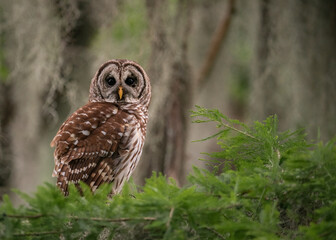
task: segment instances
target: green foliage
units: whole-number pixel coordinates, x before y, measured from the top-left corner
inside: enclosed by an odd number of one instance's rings
[[[98,189],[93,196],[87,186],[82,185],[84,196],[80,196],[75,187],[71,187],[69,197],[65,198],[55,186],[48,184],[39,187],[33,196],[16,191],[26,202],[26,206],[14,207],[6,195],[0,207],[0,239],[22,238],[29,239],[58,239],[62,236],[67,239],[247,239],[334,239],[336,232],[336,151],[335,140],[325,144],[307,144],[303,131],[281,132],[277,130],[277,116],[269,117],[263,122],[256,122],[250,127],[236,120],[231,120],[216,110],[208,110],[197,106],[197,111],[193,112],[193,117],[197,117],[196,122],[216,122],[219,132],[210,137],[216,137],[222,151],[206,154],[215,160],[211,162],[215,171],[197,168],[188,176],[189,184],[181,188],[177,186],[174,180],[155,173],[147,181],[140,191],[132,182],[127,184],[120,195],[107,199],[110,187],[106,185]]]

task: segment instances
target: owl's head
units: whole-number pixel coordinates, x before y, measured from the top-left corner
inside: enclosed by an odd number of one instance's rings
[[[127,60],[115,59],[116,60],[111,60],[103,64],[96,73],[91,82],[89,100],[91,102],[111,102],[119,105],[131,103],[142,104],[148,106],[150,99],[151,91],[150,80],[143,68],[138,64],[132,61]]]

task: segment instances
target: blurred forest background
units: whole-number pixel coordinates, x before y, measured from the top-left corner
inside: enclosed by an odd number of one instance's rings
[[[211,0],[98,0],[94,1],[82,0],[65,1],[61,0],[0,0],[0,196],[13,187],[28,192],[34,191],[37,185],[45,181],[54,181],[51,177],[53,165],[53,150],[49,145],[58,128],[68,115],[87,102],[90,81],[98,67],[105,61],[115,58],[124,58],[133,60],[144,66],[151,79],[153,90],[145,149],[134,176],[135,182],[141,185],[154,169],[174,178],[182,185],[192,165],[203,165],[201,152],[216,151],[216,145],[211,141],[196,143],[191,141],[208,136],[216,131],[211,127],[203,128],[191,123],[190,112],[194,105],[218,109],[230,117],[246,122],[265,119],[269,115],[277,113],[282,130],[305,127],[309,137],[324,140],[334,137],[336,132],[336,0],[330,0]]]

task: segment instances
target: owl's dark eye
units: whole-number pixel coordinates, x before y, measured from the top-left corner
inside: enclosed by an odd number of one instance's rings
[[[137,81],[138,80],[134,77],[128,77],[127,79],[126,77],[125,83],[130,86],[134,87]]]
[[[110,76],[105,79],[106,83],[110,86],[114,86],[116,83],[116,81],[114,77]]]

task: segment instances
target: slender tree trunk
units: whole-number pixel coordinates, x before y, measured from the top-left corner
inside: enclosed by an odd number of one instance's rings
[[[147,4],[150,38],[152,49],[149,71],[152,84],[152,102],[150,108],[150,119],[147,134],[146,143],[140,164],[136,173],[136,178],[138,182],[142,182],[145,178],[150,176],[152,171],[160,171],[170,177],[174,177],[179,183],[183,182],[185,169],[184,164],[185,144],[187,131],[186,116],[192,94],[192,84],[190,84],[190,70],[187,59],[187,43],[191,14],[190,1],[181,1],[177,3],[177,9],[176,16],[172,17],[168,15],[166,10],[170,1],[163,1],[147,0]]]
[[[316,138],[318,130],[323,140],[335,136],[336,130],[335,120],[336,116],[336,17],[336,2],[332,0],[320,1],[316,0],[306,1],[291,1],[259,0],[259,19],[256,45],[250,109],[252,118],[262,119],[271,114],[278,114],[282,128],[295,128],[299,126],[305,126],[310,136]]]
[[[2,89],[6,93],[1,96],[1,110],[1,130],[6,140],[2,142],[2,155],[6,154],[1,163],[7,159],[5,164],[12,167],[11,174],[7,181],[12,187],[28,192],[34,191],[37,185],[47,180],[51,180],[51,174],[53,161],[51,149],[49,145],[50,134],[53,124],[57,121],[56,102],[57,92],[62,91],[65,85],[64,72],[64,48],[66,44],[66,36],[72,28],[72,20],[76,21],[76,3],[63,3],[63,13],[62,18],[55,13],[59,10],[55,3],[41,0],[32,1],[3,1],[1,6],[4,10],[4,24],[2,29],[4,33],[4,53],[10,70],[6,81],[7,89]],[[70,20],[64,16],[71,16]]]
[[[9,192],[9,178],[12,171],[12,166],[10,146],[9,137],[8,127],[12,113],[12,105],[10,101],[9,92],[9,86],[5,84],[1,84],[0,87],[0,202],[1,200],[1,196]]]

